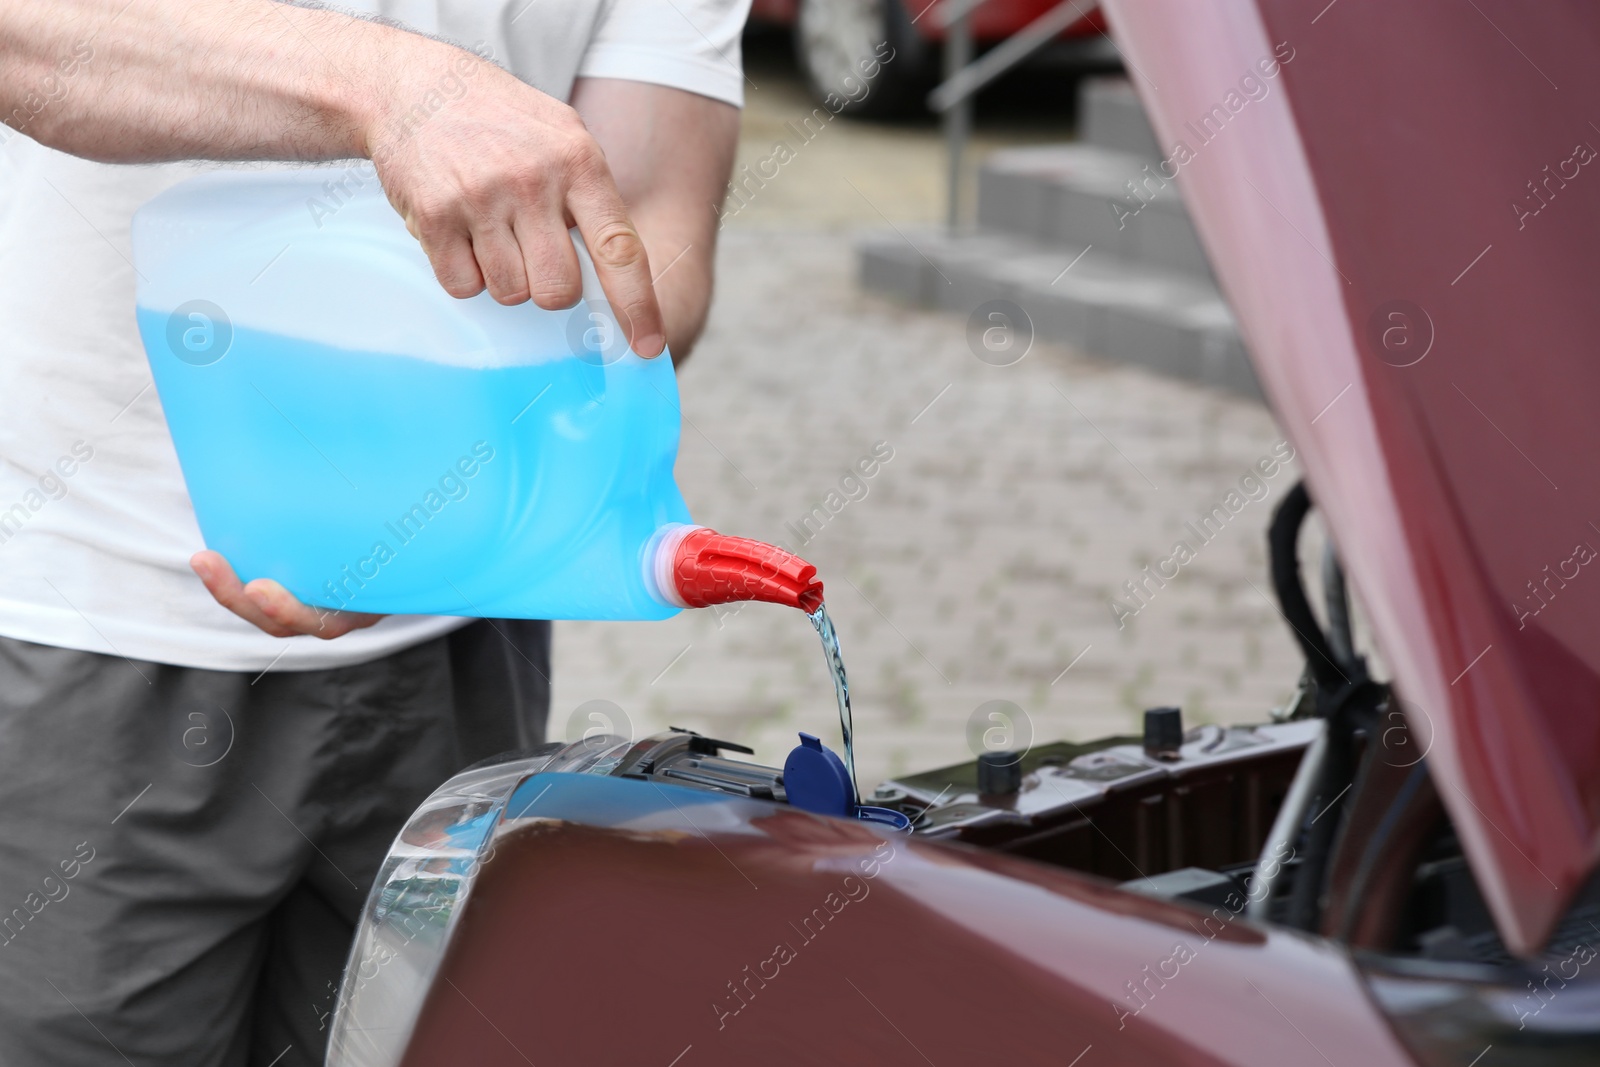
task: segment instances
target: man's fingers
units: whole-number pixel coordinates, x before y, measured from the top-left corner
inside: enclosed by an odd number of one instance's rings
[[[219,604],[274,637],[289,637],[307,634],[329,639],[375,624],[383,616],[312,608],[298,601],[278,582],[259,578],[246,585],[242,584],[226,559],[214,551],[207,550],[196,554],[190,561],[192,568]]]
[[[650,359],[665,351],[665,325],[653,286],[648,255],[599,146],[575,112],[518,83],[515,93],[533,95],[508,109],[490,106],[488,115],[466,116],[467,143],[451,124],[435,124],[405,144],[405,151],[384,153],[379,168],[385,190],[429,258],[442,288],[457,298],[469,298],[487,289],[495,300],[509,306],[530,300],[545,310],[559,311],[574,307],[582,293],[582,276],[567,228],[575,224],[586,245],[607,300],[632,350]]]
[[[277,623],[263,612],[245,593],[244,588],[232,568],[220,554],[207,550],[195,554],[190,561],[191,567],[217,602],[240,617],[275,637],[293,637],[297,632]]]
[[[406,213],[407,228],[418,238],[424,252],[428,256],[440,285],[452,296],[462,300],[475,295],[485,289],[485,278],[479,267],[479,261],[469,232],[454,215],[435,210],[420,210]]]
[[[255,579],[243,588],[245,595],[258,610],[275,624],[295,634],[303,634],[328,639],[339,637],[353,630],[368,627],[376,623],[382,616],[378,615],[313,608],[300,602],[279,583],[268,579]]]
[[[652,281],[646,248],[628,217],[627,210],[600,163],[605,181],[589,180],[574,185],[568,197],[572,212],[595,266],[597,276],[635,352],[646,359],[660,355],[665,347],[664,324]]]
[[[523,303],[529,298],[530,292],[522,251],[510,226],[498,224],[475,226],[472,238],[472,250],[489,293],[499,304],[512,305]]]
[[[517,241],[524,260],[532,301],[541,308],[554,311],[573,307],[582,295],[582,277],[576,252],[568,230],[558,217],[535,214],[523,214],[518,216],[514,227]]]

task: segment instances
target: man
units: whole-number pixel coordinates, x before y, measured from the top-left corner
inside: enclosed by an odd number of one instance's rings
[[[568,226],[581,230],[609,299],[640,356],[685,355],[703,325],[709,299],[717,207],[730,172],[742,90],[738,39],[748,0],[387,0],[366,13],[406,18],[408,26],[264,0],[8,0],[0,10],[0,393],[0,1064],[318,1064],[354,918],[399,822],[443,779],[473,759],[540,740],[547,698],[548,624],[317,613],[268,580],[242,585],[224,558],[203,550],[136,330],[128,222],[141,203],[197,169],[181,160],[316,161],[366,157],[449,293],[564,309],[581,291]]]

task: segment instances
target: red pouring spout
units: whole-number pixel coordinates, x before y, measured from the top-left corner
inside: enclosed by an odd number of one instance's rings
[[[673,530],[658,544],[655,575],[661,593],[677,606],[695,608],[744,601],[763,601],[797,608],[809,614],[816,611],[823,602],[823,584],[815,579],[816,567],[776,546],[749,539],[724,535],[703,527],[685,526]]]

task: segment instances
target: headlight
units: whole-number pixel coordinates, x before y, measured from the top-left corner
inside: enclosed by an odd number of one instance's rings
[[[418,808],[393,843],[363,908],[334,1014],[327,1067],[394,1067],[400,1060],[459,913],[482,865],[492,852],[493,833],[516,786],[530,775],[547,770],[606,774],[629,745],[620,737],[594,737],[570,744],[551,744],[522,759],[468,770],[447,781]]]

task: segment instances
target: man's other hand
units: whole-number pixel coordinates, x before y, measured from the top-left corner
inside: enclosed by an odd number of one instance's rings
[[[242,584],[228,561],[216,551],[204,550],[191,557],[190,564],[217,602],[273,637],[313,636],[331,640],[354,630],[370,627],[386,616],[380,615],[313,608],[300,602],[281,583],[268,579],[257,579]]]

